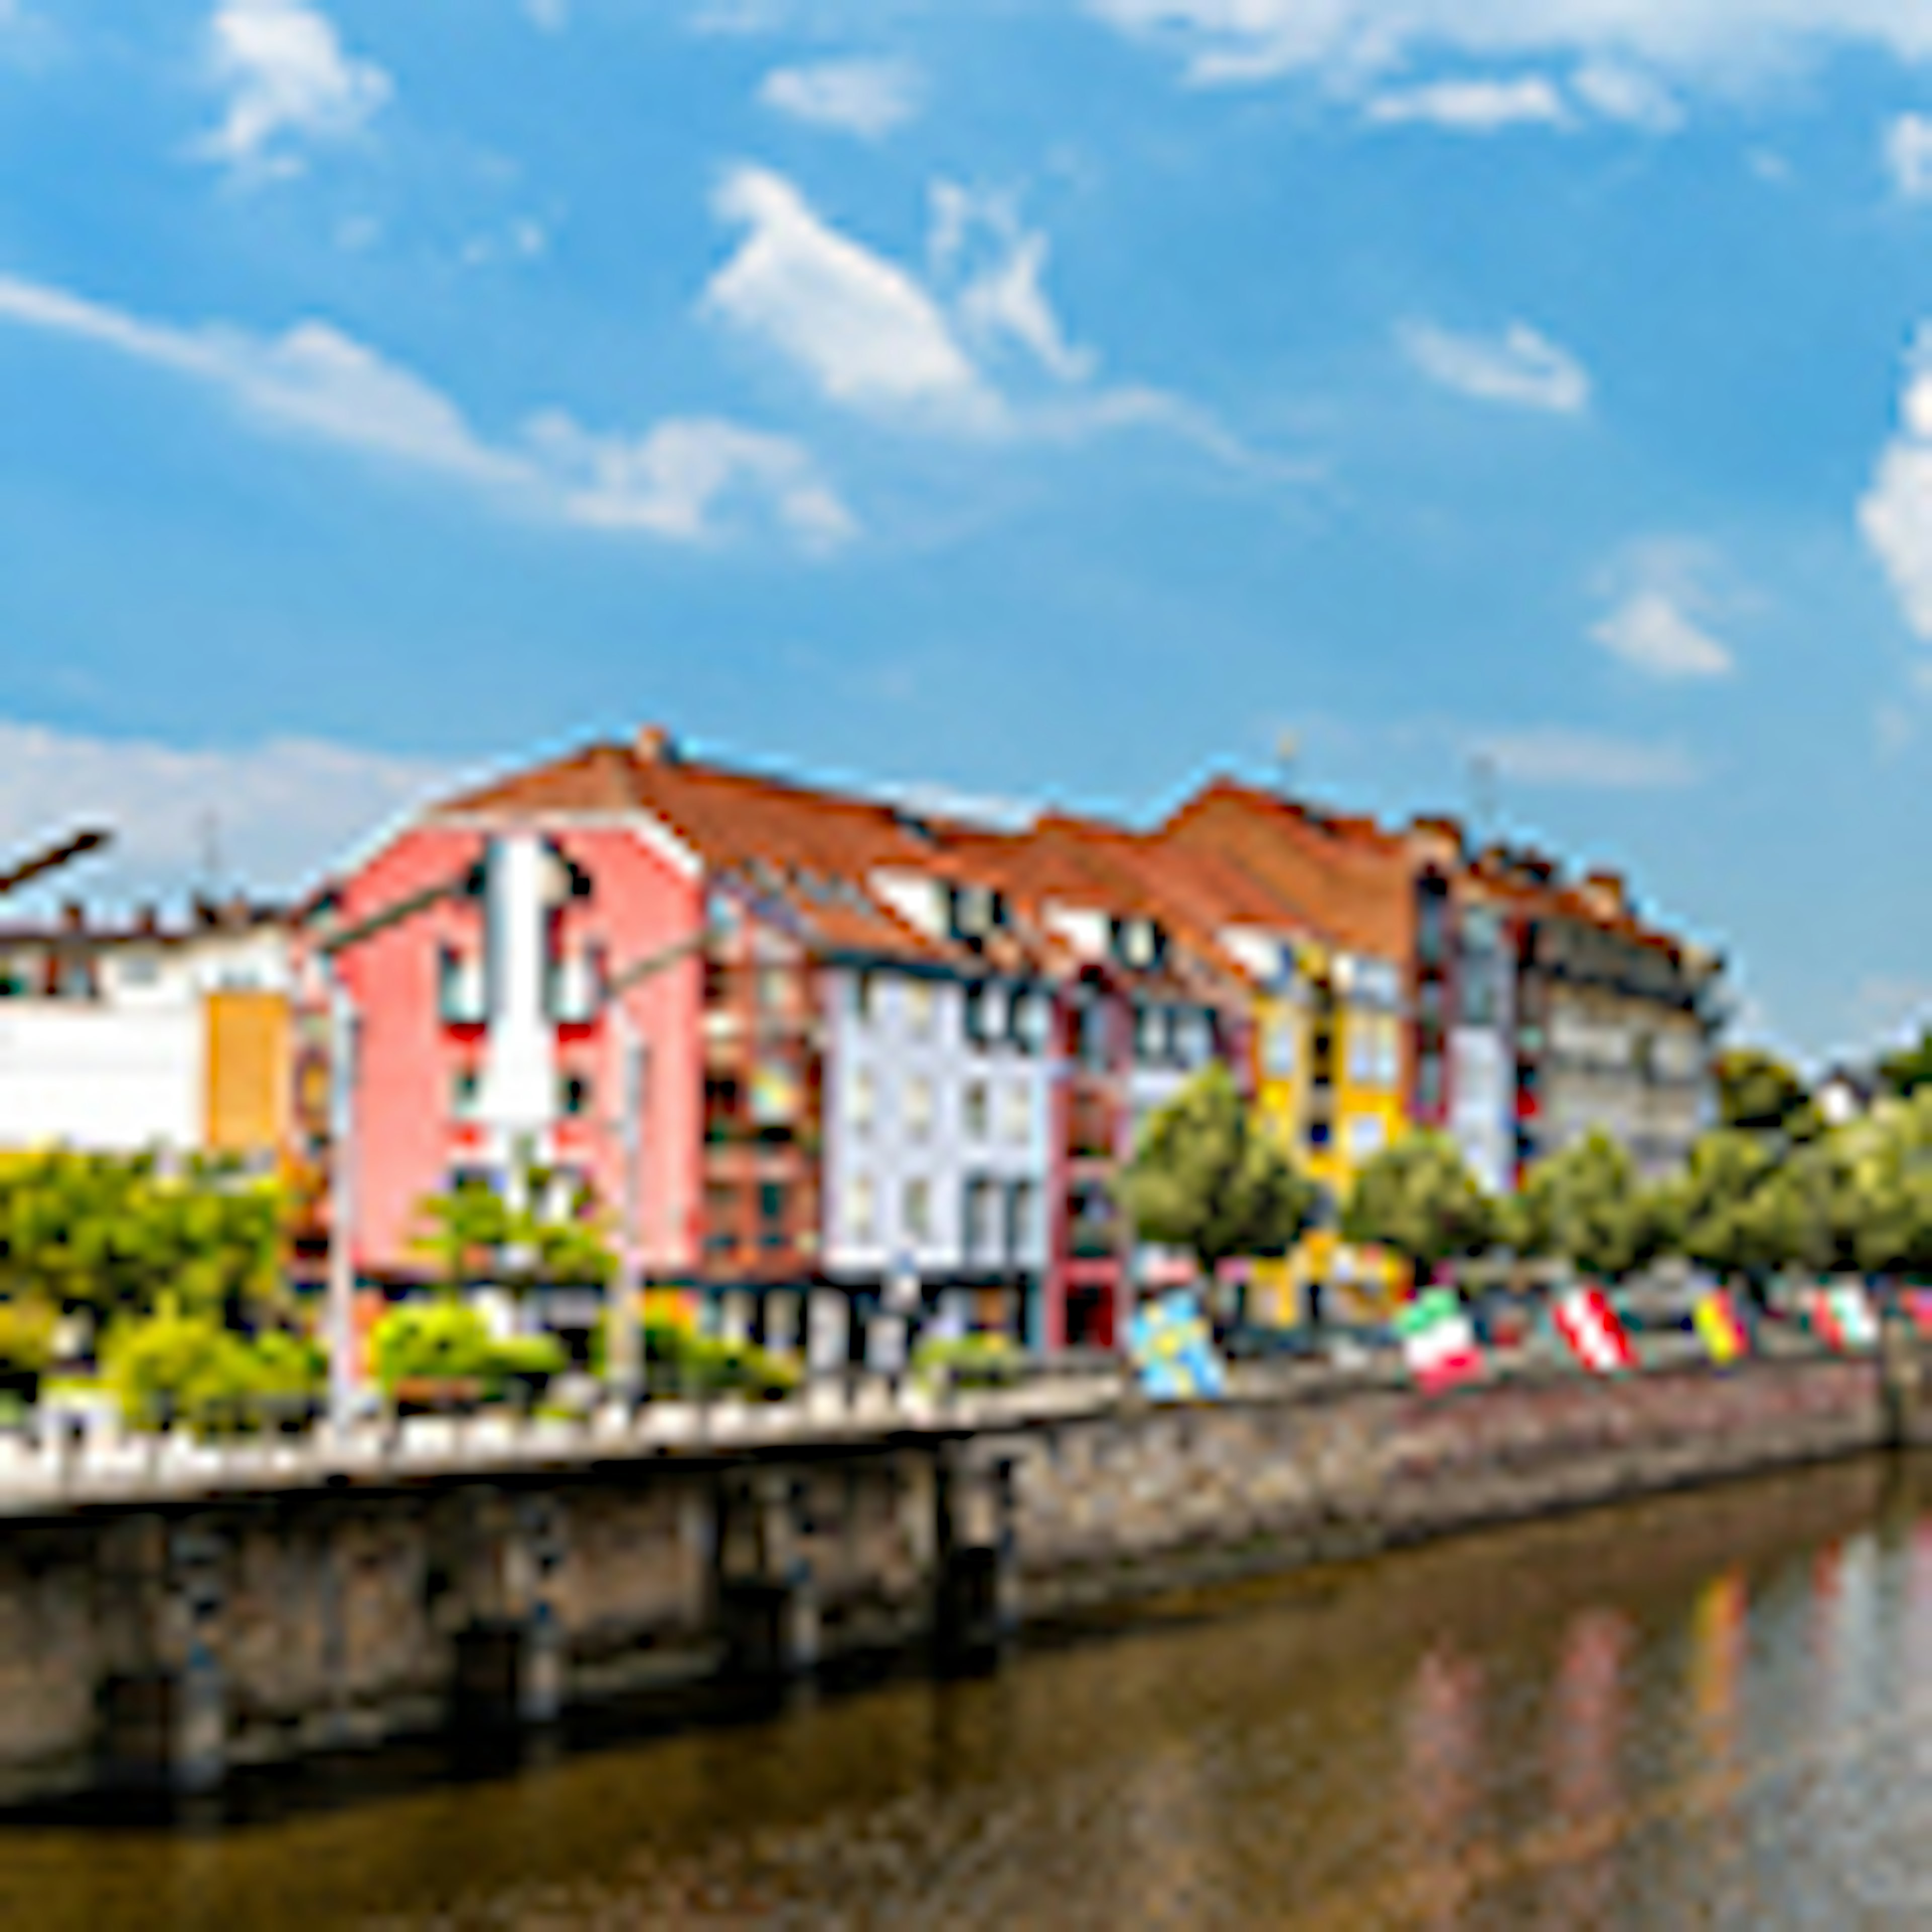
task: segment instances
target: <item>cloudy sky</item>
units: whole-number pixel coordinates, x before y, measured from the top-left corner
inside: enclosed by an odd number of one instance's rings
[[[1492,826],[1633,869],[1648,900],[1737,958],[1748,1024],[1814,1054],[1880,1036],[1932,997],[1932,0],[0,0],[0,843],[100,811],[122,826],[121,855],[76,884],[177,886],[208,864],[266,887],[296,882],[448,777],[656,718],[710,751],[818,775],[1146,813],[1217,764],[1266,773],[1292,731],[1299,784],[1380,811],[1479,808]]]

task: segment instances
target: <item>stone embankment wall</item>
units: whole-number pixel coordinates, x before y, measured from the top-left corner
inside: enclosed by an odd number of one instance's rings
[[[1886,1360],[1763,1362],[1725,1377],[1692,1370],[1606,1383],[1532,1378],[1433,1399],[1392,1385],[1329,1376],[1186,1410],[1136,1408],[748,1444],[558,1458],[545,1466],[347,1479],[17,1510],[0,1532],[0,1797],[19,1799],[104,1780],[206,1787],[232,1768],[452,1724],[517,1726],[622,1690],[718,1676],[773,1679],[860,1650],[932,1642],[943,1655],[985,1654],[1015,1625],[1124,1600],[1142,1591],[1348,1555],[1467,1526],[1878,1448],[1918,1433],[1917,1360],[1908,1351]]]

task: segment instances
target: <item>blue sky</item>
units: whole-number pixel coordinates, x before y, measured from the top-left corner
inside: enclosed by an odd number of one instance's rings
[[[215,834],[222,868],[266,886],[300,880],[425,787],[650,718],[712,752],[826,776],[1145,813],[1217,765],[1265,772],[1292,730],[1298,780],[1319,796],[1392,813],[1490,800],[1494,825],[1634,872],[1644,897],[1738,959],[1747,1028],[1814,1054],[1880,1037],[1932,1003],[1932,909],[1922,856],[1932,766],[1932,6],[1922,0],[0,0],[0,838],[105,810],[124,828],[120,856],[74,880],[112,895],[181,886]]]

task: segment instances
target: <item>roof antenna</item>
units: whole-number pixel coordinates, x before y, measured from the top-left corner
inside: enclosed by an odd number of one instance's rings
[[[1294,793],[1296,772],[1300,748],[1298,736],[1292,729],[1283,728],[1276,734],[1274,748],[1281,792],[1285,799],[1292,799]]]
[[[202,837],[202,862],[206,891],[212,898],[219,897],[221,882],[221,861],[219,814],[212,808],[202,813],[200,826]]]
[[[1468,762],[1471,793],[1471,818],[1478,850],[1492,843],[1496,836],[1496,762],[1491,752],[1479,748],[1471,754]]]

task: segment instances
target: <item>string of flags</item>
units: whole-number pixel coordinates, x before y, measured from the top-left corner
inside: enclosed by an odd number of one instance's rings
[[[1579,1365],[1593,1374],[1607,1375],[1627,1371],[1636,1366],[1636,1357],[1627,1332],[1606,1293],[1599,1287],[1580,1284],[1566,1291],[1558,1298],[1551,1313],[1556,1330]]]
[[[1432,1393],[1478,1378],[1482,1372],[1484,1358],[1460,1297],[1451,1289],[1436,1286],[1424,1291],[1398,1312],[1394,1325],[1410,1372],[1419,1389]]]

